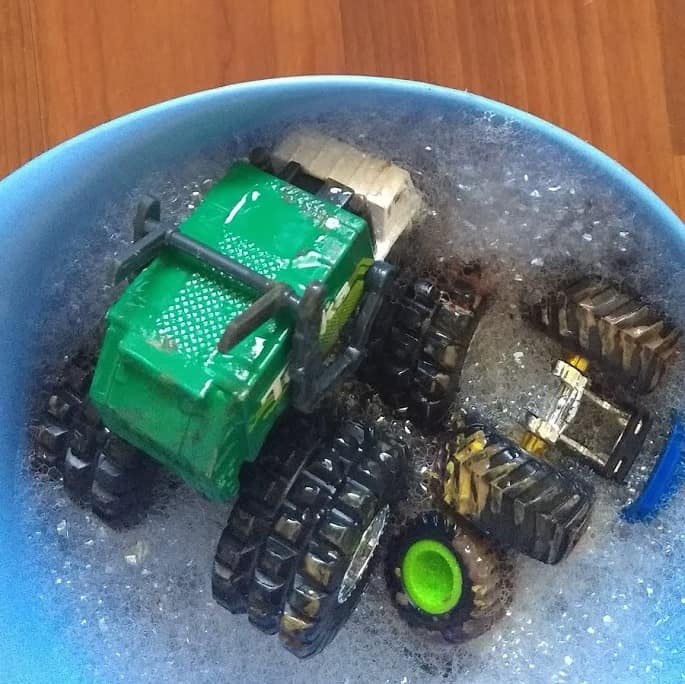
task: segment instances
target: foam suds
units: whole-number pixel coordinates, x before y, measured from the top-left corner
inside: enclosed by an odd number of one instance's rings
[[[71,618],[64,644],[81,652],[94,681],[337,681],[415,682],[420,681],[633,682],[664,681],[665,672],[681,672],[685,656],[685,574],[678,571],[685,556],[685,504],[681,495],[652,523],[631,525],[618,518],[619,509],[639,488],[664,440],[672,408],[683,409],[684,362],[678,358],[658,390],[642,399],[655,416],[655,426],[628,488],[608,484],[582,466],[571,467],[593,483],[597,498],[589,529],[570,557],[555,567],[517,556],[514,598],[507,616],[482,637],[458,647],[407,627],[394,612],[379,570],[348,624],[322,655],[301,663],[249,625],[245,616],[232,616],[213,602],[210,585],[212,559],[229,507],[208,503],[187,487],[163,478],[153,505],[141,525],[115,532],[67,497],[60,482],[30,476],[25,502],[31,537],[44,556],[50,580],[38,597],[50,613],[54,594],[67,605]],[[393,159],[411,171],[430,208],[411,240],[415,267],[453,256],[482,264],[489,305],[471,346],[462,378],[461,403],[469,410],[488,417],[499,429],[514,431],[528,409],[543,405],[550,392],[550,368],[560,349],[527,326],[518,306],[544,295],[571,273],[596,273],[631,286],[685,328],[685,263],[674,264],[665,238],[644,231],[633,208],[622,204],[595,176],[547,142],[534,140],[516,124],[486,115],[478,120],[426,112],[419,121],[409,112],[378,115],[374,112],[316,122],[320,129]],[[153,174],[94,228],[76,256],[55,263],[41,360],[49,366],[76,341],[72,332],[97,319],[115,294],[103,287],[105,271],[92,267],[126,242],[136,197],[145,192],[160,196],[164,215],[176,223],[189,213],[232,160],[256,144],[269,144],[283,133],[269,129],[236,140],[177,169]],[[412,438],[416,464],[429,463],[440,444]]]

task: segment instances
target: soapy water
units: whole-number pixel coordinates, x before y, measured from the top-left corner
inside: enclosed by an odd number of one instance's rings
[[[514,592],[508,614],[482,637],[458,646],[407,626],[398,617],[387,594],[380,564],[354,615],[323,654],[300,662],[251,626],[245,616],[233,616],[212,601],[210,580],[213,552],[231,507],[210,503],[168,475],[160,477],[153,504],[137,527],[114,531],[68,497],[59,481],[26,473],[28,484],[25,504],[31,541],[42,551],[45,580],[38,597],[50,614],[56,594],[70,615],[64,647],[80,652],[92,681],[337,681],[417,682],[422,681],[628,682],[677,681],[685,669],[685,575],[678,571],[685,556],[685,506],[681,493],[654,522],[631,525],[620,520],[619,509],[639,490],[665,439],[671,408],[682,409],[685,366],[679,356],[656,392],[640,399],[654,413],[655,425],[627,487],[607,483],[570,459],[561,457],[563,465],[594,484],[596,500],[589,528],[569,558],[553,567],[516,555]],[[683,263],[673,263],[665,237],[645,233],[634,208],[623,204],[588,171],[544,141],[534,141],[514,123],[485,115],[476,120],[425,112],[419,126],[413,114],[400,112],[381,116],[371,112],[316,121],[317,128],[408,167],[428,206],[408,244],[398,244],[397,255],[419,270],[453,257],[480,262],[488,303],[464,367],[460,404],[510,434],[519,428],[527,408],[541,408],[550,397],[551,365],[562,351],[523,321],[520,305],[543,296],[572,273],[600,274],[635,289],[685,328]],[[47,380],[62,351],[69,352],[78,341],[72,332],[92,325],[117,293],[104,285],[105,269],[93,268],[128,241],[136,198],[144,192],[160,196],[165,219],[177,223],[190,213],[231,161],[256,145],[267,145],[284,134],[281,129],[252,132],[177,168],[153,174],[107,214],[77,250],[45,276],[50,279],[48,334],[39,343],[36,385]],[[428,465],[442,446],[439,438],[424,439],[407,428],[415,466]]]

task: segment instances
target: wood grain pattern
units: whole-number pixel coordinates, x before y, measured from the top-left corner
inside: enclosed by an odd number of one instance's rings
[[[583,137],[619,160],[661,195],[683,217],[685,210],[685,0],[348,0],[0,0],[2,63],[3,150],[0,154],[0,176],[38,151],[98,123],[153,102],[226,83],[300,73],[363,73],[425,80],[477,92],[535,113]]]
[[[0,177],[10,170],[42,151],[48,143],[43,134],[41,123],[40,99],[35,67],[33,39],[29,9],[22,0],[0,0]]]
[[[669,125],[672,143],[675,152],[681,155],[685,155],[685,2],[681,0],[674,0],[680,3],[680,11],[673,11],[673,0],[657,0],[657,13],[659,25],[664,74],[666,83],[675,86],[666,88],[666,96],[669,115]]]

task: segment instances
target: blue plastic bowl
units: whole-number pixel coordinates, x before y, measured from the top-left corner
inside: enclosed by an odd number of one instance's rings
[[[682,259],[685,254],[685,233],[682,222],[661,200],[631,174],[602,153],[563,130],[530,115],[475,95],[420,83],[365,77],[302,77],[242,84],[199,93],[150,107],[95,128],[43,154],[0,182],[0,321],[0,591],[0,682],[77,681],[86,676],[75,646],[59,640],[68,616],[60,606],[60,599],[41,574],[41,549],[27,542],[20,498],[25,486],[21,463],[27,360],[33,335],[40,325],[41,301],[45,294],[35,286],[55,250],[71,236],[88,231],[89,223],[102,214],[110,201],[123,197],[148,173],[178,164],[201,149],[219,146],[231,135],[282,120],[295,120],[299,114],[329,113],[357,102],[383,110],[410,104],[419,113],[425,107],[465,116],[482,117],[485,112],[511,120],[530,140],[545,140],[574,163],[589,170],[596,180],[635,212],[646,229],[661,231],[673,246],[672,259]],[[47,618],[35,596],[38,587],[54,609]]]

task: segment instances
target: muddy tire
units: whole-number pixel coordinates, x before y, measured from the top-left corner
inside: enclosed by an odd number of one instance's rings
[[[573,351],[584,355],[631,386],[636,392],[648,393],[656,387],[676,349],[681,333],[636,297],[598,279],[586,278],[568,288],[552,294],[530,311],[533,322]]]
[[[459,389],[459,380],[466,353],[477,324],[480,300],[467,286],[447,292],[428,279],[400,286],[397,296],[387,306],[373,332],[365,377],[386,402],[424,428],[435,428],[444,421]]]
[[[396,500],[404,476],[405,458],[404,448],[396,443],[378,442],[367,433],[365,441],[361,443],[357,458],[351,461],[344,476],[335,484],[330,501],[321,511],[310,535],[299,547],[295,570],[280,620],[279,635],[284,647],[300,658],[310,657],[322,651],[335,636],[354,610],[368,582],[377,549],[385,530],[390,507]]]
[[[31,465],[38,470],[55,468],[61,471],[68,451],[74,439],[85,448],[102,438],[103,427],[96,411],[87,398],[94,366],[94,355],[85,350],[72,355],[60,370],[54,385],[47,394],[34,434]]]
[[[455,451],[447,458],[438,496],[455,514],[464,517],[481,532],[503,545],[546,563],[555,564],[569,554],[586,528],[591,510],[592,492],[585,484],[495,434],[477,428],[460,438]]]
[[[421,514],[409,522],[391,539],[385,567],[386,580],[392,601],[402,618],[412,627],[440,632],[447,641],[458,643],[481,635],[503,616],[511,600],[513,569],[507,557],[479,533],[463,524],[454,522],[436,510]]]
[[[56,383],[47,396],[46,407],[36,430],[32,460],[34,467],[45,468],[61,475],[66,492],[79,503],[90,505],[95,513],[111,524],[134,522],[130,514],[140,512],[149,498],[149,492],[154,466],[142,453],[118,439],[105,428],[97,410],[88,397],[97,356],[94,345],[88,345],[68,359],[58,374]],[[99,339],[101,332],[96,332],[93,339]]]
[[[301,556],[311,537],[322,511],[327,510],[337,485],[345,475],[350,463],[357,460],[366,438],[365,431],[350,430],[345,434],[336,438],[330,446],[321,446],[312,455],[286,495],[263,545],[258,554],[248,590],[248,615],[251,623],[265,633],[272,634],[278,632],[283,608]]]
[[[366,583],[372,552],[355,582],[345,594],[343,601],[337,600],[319,615],[313,613],[301,614],[306,587],[325,593],[326,587],[321,575],[316,575],[318,585],[311,574],[331,568],[331,582],[340,568],[347,567],[373,520],[384,523],[388,505],[396,499],[404,472],[405,449],[397,444],[375,439],[371,431],[356,423],[349,423],[342,428],[334,439],[319,441],[311,449],[293,448],[285,472],[282,460],[266,450],[241,477],[241,493],[218,544],[213,573],[213,593],[219,603],[235,613],[247,612],[251,623],[266,634],[279,633],[286,647],[301,658],[319,652],[333,637],[352,610]],[[282,441],[276,453],[283,454]]]
[[[111,435],[97,456],[94,468],[90,494],[92,509],[98,516],[111,523],[134,523],[138,514],[148,505],[151,495],[152,482],[157,466],[139,450],[113,435]]]
[[[212,591],[214,600],[234,614],[247,613],[249,588],[258,555],[272,529],[276,517],[295,480],[310,458],[318,442],[316,436],[303,443],[296,435],[311,435],[310,430],[291,429],[281,423],[272,433],[257,459],[252,463],[245,463],[240,474],[240,494],[230,513],[228,520],[217,545],[212,572]]]
[[[72,497],[78,500],[85,500],[89,495],[93,482],[98,455],[109,437],[109,432],[103,425],[97,411],[89,402],[87,408],[81,413],[79,423],[73,427],[68,448],[66,452],[62,469],[63,482],[66,490]]]

